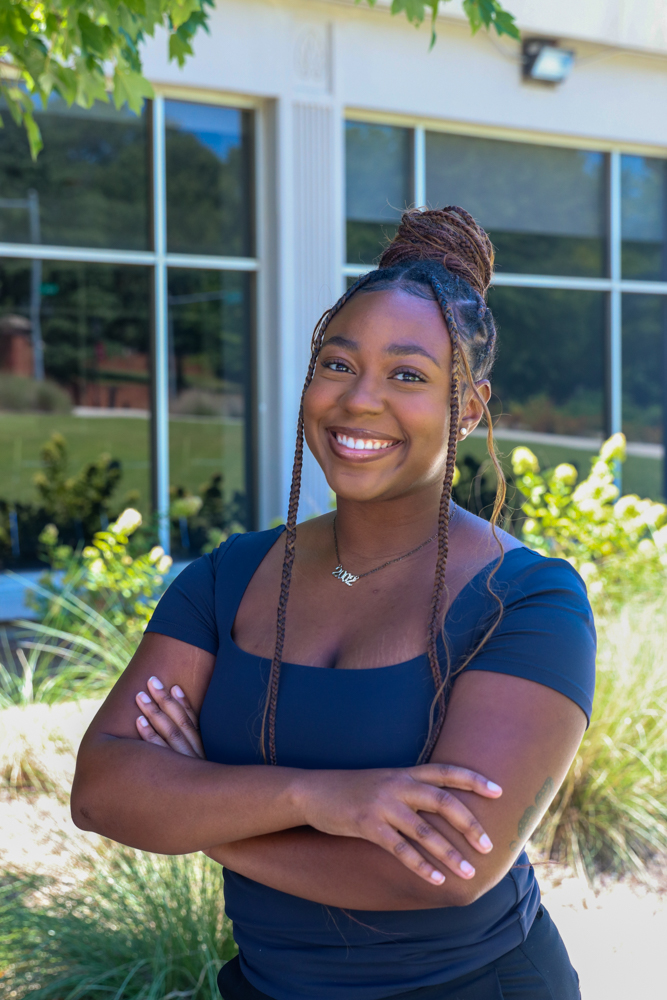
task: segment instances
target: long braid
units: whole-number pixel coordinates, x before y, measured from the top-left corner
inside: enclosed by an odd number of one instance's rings
[[[266,702],[264,708],[260,741],[263,755],[266,762],[266,731],[268,719],[269,753],[268,758],[271,764],[277,764],[276,738],[276,724],[277,702],[285,635],[286,613],[295,554],[296,538],[296,523],[298,511],[303,460],[304,434],[304,398],[313,378],[318,357],[326,330],[330,321],[347,302],[353,294],[369,280],[370,273],[359,278],[343,295],[333,307],[325,312],[315,327],[311,343],[311,355],[301,397],[297,425],[296,443],[285,533],[285,547],[277,612],[276,641],[269,677]]]
[[[449,678],[450,667],[448,658],[447,676],[442,677],[437,647],[444,592],[449,543],[449,528],[451,500],[456,459],[460,411],[460,386],[461,352],[459,332],[451,306],[446,300],[442,284],[433,277],[431,283],[445,320],[451,345],[450,411],[446,466],[439,508],[438,533],[438,546],[435,579],[428,624],[427,641],[427,653],[435,688],[435,697],[431,707],[428,737],[419,760],[428,760],[436,743],[444,721],[446,706],[446,691]]]

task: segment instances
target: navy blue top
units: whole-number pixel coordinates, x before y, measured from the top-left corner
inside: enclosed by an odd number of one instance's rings
[[[541,898],[534,873],[524,852],[501,882],[470,906],[396,912],[347,910],[324,906],[268,887],[228,870],[225,874],[225,902],[239,948],[242,970],[253,985],[276,1000],[341,1000],[372,1000],[448,981],[486,965],[522,943],[529,931]],[[345,768],[400,767],[415,765],[425,741],[434,686],[425,653],[403,663],[378,668],[337,670],[283,663],[275,722],[278,763],[301,768]],[[175,638],[213,653],[217,660],[199,719],[207,759],[237,765],[264,763],[258,742],[271,660],[242,651],[231,638],[234,619],[247,585],[283,528],[232,536],[219,549],[194,561],[174,581],[161,599],[147,630]],[[524,547],[508,551],[493,580],[504,607],[502,622],[466,669],[504,673],[539,682],[564,694],[590,715],[594,687],[595,631],[583,581],[566,561],[545,558]],[[497,603],[488,593],[486,582],[492,563],[475,576],[454,599],[446,618],[446,631],[453,667],[473,648],[497,614]]]

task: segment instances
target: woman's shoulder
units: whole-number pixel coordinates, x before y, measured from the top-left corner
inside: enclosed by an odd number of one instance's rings
[[[214,576],[219,567],[232,559],[247,562],[251,562],[259,557],[259,562],[273,545],[285,529],[284,524],[261,531],[238,532],[230,535],[219,546],[206,556],[200,558],[209,560],[210,567]],[[202,572],[206,571],[202,563]]]

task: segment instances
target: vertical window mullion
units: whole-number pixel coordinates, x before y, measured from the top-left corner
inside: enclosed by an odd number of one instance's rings
[[[415,127],[413,131],[413,187],[414,203],[416,207],[423,207],[426,203],[426,168],[425,145],[425,131],[423,127]]]
[[[153,247],[155,254],[153,298],[153,393],[151,414],[153,506],[157,515],[159,540],[166,553],[170,550],[169,491],[169,363],[166,255],[166,189],[164,99],[158,95],[154,98],[152,109],[152,175]]]
[[[622,316],[621,279],[621,154],[616,150],[609,154],[608,210],[609,274],[612,283],[608,313],[607,348],[607,383],[606,387],[607,403],[607,434],[620,432],[622,428]]]

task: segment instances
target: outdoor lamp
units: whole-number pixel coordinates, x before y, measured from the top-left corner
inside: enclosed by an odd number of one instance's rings
[[[571,71],[574,61],[574,51],[559,48],[557,43],[551,40],[533,38],[525,40],[523,44],[523,78],[554,84],[563,82]]]

